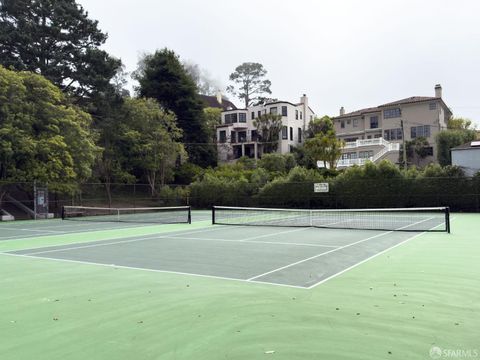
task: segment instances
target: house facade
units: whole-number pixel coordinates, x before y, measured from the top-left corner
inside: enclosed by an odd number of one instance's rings
[[[431,97],[415,96],[373,107],[347,113],[342,106],[340,110],[340,115],[333,119],[337,137],[345,141],[345,147],[342,152],[342,156],[338,163],[338,168],[364,164],[367,160],[375,162],[384,159],[388,159],[397,164],[400,156],[400,143],[422,137],[427,140],[429,145],[425,147],[426,158],[420,159],[419,165],[424,165],[436,161],[437,155],[435,136],[439,131],[446,129],[448,120],[452,113],[442,98],[442,89],[440,85],[435,85],[435,96]]]
[[[248,107],[247,109],[236,109],[226,110],[222,112],[221,124],[217,126],[216,132],[217,134],[218,158],[220,162],[234,161],[240,157],[245,156],[256,159],[260,158],[263,153],[263,146],[260,140],[260,136],[254,123],[257,118],[265,114],[281,115],[282,119],[282,129],[279,138],[277,152],[282,154],[290,152],[292,148],[303,144],[305,137],[304,135],[310,121],[314,120],[315,114],[308,104],[308,97],[304,94],[301,98],[299,103],[293,103],[285,101],[272,101],[261,105]]]

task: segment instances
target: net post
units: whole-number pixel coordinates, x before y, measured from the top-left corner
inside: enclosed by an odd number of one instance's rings
[[[450,233],[450,211],[449,207],[446,207],[445,210],[445,215],[446,229],[447,233]]]
[[[62,206],[61,215],[62,220],[65,220],[65,206]]]
[[[215,206],[212,206],[212,225],[216,224],[215,223]]]
[[[188,224],[191,224],[191,206],[188,206]]]

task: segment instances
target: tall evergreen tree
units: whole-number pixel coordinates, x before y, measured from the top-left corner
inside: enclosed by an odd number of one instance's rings
[[[106,41],[107,35],[98,30],[98,22],[88,18],[88,13],[74,0],[0,0],[0,64],[20,70],[27,70],[41,74],[65,91],[80,98],[90,97],[95,91],[100,91],[109,86],[109,82],[121,64],[119,60],[113,58],[98,48]]]
[[[177,118],[178,125],[183,131],[183,140],[191,162],[204,167],[216,164],[214,146],[209,138],[203,110],[203,104],[198,95],[196,85],[190,77],[174,52],[165,48],[143,58],[139,65],[139,69],[135,72],[134,77],[139,83],[138,92],[140,96],[156,99],[165,109],[173,112]]]

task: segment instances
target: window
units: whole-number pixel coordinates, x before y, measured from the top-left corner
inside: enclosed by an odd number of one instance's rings
[[[370,128],[373,129],[378,128],[378,116],[371,116],[370,119]]]
[[[293,141],[293,127],[290,127],[290,140]]]
[[[351,124],[351,120],[349,120],[351,119],[347,120],[347,125],[350,125]]]
[[[354,119],[353,122],[353,127],[358,127],[358,119]]]
[[[246,119],[247,115],[246,113],[241,113],[237,114],[239,115],[239,122],[244,123],[246,123]]]
[[[367,139],[371,139],[372,138],[370,134],[369,136],[368,134]]]
[[[402,132],[401,128],[396,128],[398,129],[393,129],[385,130],[384,133],[384,138],[387,140],[401,140],[402,138]]]
[[[303,113],[304,112],[300,111],[300,119],[303,119]]]
[[[282,116],[288,116],[287,106],[282,106],[281,110],[282,112]]]
[[[260,139],[258,139],[258,134],[257,130],[251,130],[251,139],[252,141],[256,141]]]
[[[295,118],[297,121],[299,117],[299,113],[298,110],[295,110]]]
[[[225,124],[237,123],[238,121],[238,115],[237,113],[233,113],[231,114],[225,114]]]
[[[313,119],[313,115],[310,115],[310,121],[314,120]]]
[[[401,109],[399,108],[393,108],[395,109],[390,109],[384,110],[384,118],[386,119],[390,118],[394,118],[401,117]]]
[[[344,141],[347,142],[354,142],[359,139],[356,137],[352,137],[354,138],[345,138]]]
[[[261,111],[259,109],[258,113],[258,117],[261,117]]]
[[[433,103],[429,103],[429,110],[436,110],[437,107],[437,103],[435,102],[431,102]]]
[[[379,134],[376,134],[375,133],[374,138],[379,138],[383,135]]]
[[[231,141],[232,143],[236,143],[236,132],[231,132]]]
[[[282,138],[283,140],[287,140],[288,139],[287,130],[288,132],[287,127],[288,126],[283,126],[282,129]]]
[[[226,132],[227,131],[223,130],[219,132],[219,142],[221,143],[225,143],[226,141]]]
[[[300,128],[298,128],[298,142],[301,143],[302,141],[302,129]]]
[[[433,156],[433,147],[424,147],[425,155],[428,156]]]
[[[357,159],[357,153],[353,152],[348,152],[350,153],[344,153],[341,158],[344,160],[353,159]]]
[[[418,137],[423,137],[427,138],[430,137],[431,132],[430,131],[430,125],[425,125],[421,126],[411,127],[411,138],[414,139]]]
[[[367,159],[373,157],[373,150],[369,150],[371,151],[360,151],[359,154],[359,158]]]
[[[340,122],[341,128],[345,128],[345,121],[343,120]]]
[[[246,131],[241,131],[243,132],[238,132],[238,142],[246,142],[247,138],[247,134]]]
[[[271,107],[270,110],[270,114],[275,115],[277,115],[277,107]]]
[[[255,117],[255,112],[251,112],[251,119],[253,120]]]

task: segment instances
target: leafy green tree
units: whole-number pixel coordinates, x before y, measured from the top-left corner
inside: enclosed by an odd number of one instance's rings
[[[420,160],[426,158],[429,154],[429,149],[430,145],[428,141],[425,137],[419,137],[412,140],[405,142],[407,158],[407,162],[414,165],[419,165]],[[398,162],[401,164],[403,163],[403,156],[402,145],[401,145]]]
[[[473,122],[469,119],[452,117],[447,121],[447,129],[454,130],[473,130],[472,123]]]
[[[305,150],[314,161],[323,161],[325,166],[327,162],[330,169],[335,169],[339,158],[340,158],[344,144],[342,140],[336,138],[334,131],[329,131],[325,134],[319,133],[313,138],[307,139],[305,142]]]
[[[205,127],[208,134],[209,138],[212,142],[216,142],[216,126],[221,124],[221,117],[222,109],[218,108],[208,107],[203,109],[204,114],[205,118]]]
[[[282,128],[282,116],[268,113],[269,114],[264,114],[257,118],[253,121],[253,125],[257,128],[257,131],[260,136],[259,143],[263,144],[263,153],[271,153],[276,151],[278,147],[279,137],[280,132]]]
[[[272,93],[270,89],[271,85],[271,81],[264,78],[268,72],[261,63],[246,62],[236,67],[235,71],[228,78],[235,84],[227,87],[227,91],[233,95],[244,101],[245,107],[246,108],[254,104],[260,104],[264,102],[266,98],[263,95]]]
[[[203,110],[203,104],[197,93],[195,84],[180,62],[178,56],[172,51],[165,48],[149,55],[145,55],[141,61],[137,70],[134,74],[134,78],[139,82],[138,92],[140,96],[156,99],[165,110],[173,112],[177,118],[177,124],[183,131],[183,140],[191,162],[203,167],[211,166],[216,164],[216,157],[215,146],[210,140]]]
[[[473,130],[464,129],[462,130],[447,130],[437,133],[436,138],[437,147],[438,155],[438,160],[440,165],[444,166],[451,165],[451,149],[455,147],[463,144],[470,141],[474,140],[476,137],[476,132]]]
[[[160,108],[159,104],[154,99],[126,99],[123,108],[125,118],[123,123],[127,124],[125,131],[122,135],[122,140],[125,150],[130,155],[129,166],[143,175],[149,184],[152,195],[156,195],[157,185],[164,186],[168,180],[173,179],[174,171],[177,162],[181,164],[187,157],[184,147],[179,141],[182,135],[181,130],[177,127],[174,114],[166,112]]]
[[[29,181],[37,180],[44,183],[53,183],[62,184],[64,189],[72,188],[73,184],[86,180],[91,176],[93,163],[100,150],[95,144],[95,137],[91,130],[91,116],[74,106],[69,105],[60,89],[54,85],[42,76],[28,72],[16,72],[0,67],[0,125],[0,180],[17,181]]]
[[[0,64],[20,70],[27,70],[41,74],[65,91],[81,98],[90,96],[95,92],[101,91],[109,86],[109,81],[115,74],[121,63],[99,48],[105,43],[107,36],[98,29],[98,22],[88,18],[88,13],[78,4],[73,0],[2,0],[0,4]]]
[[[309,121],[307,132],[307,138],[311,138],[315,137],[319,133],[323,134],[327,134],[328,132],[335,131],[334,129],[334,125],[332,119],[328,116],[326,115],[318,119],[317,117],[310,122]]]
[[[270,173],[285,173],[286,171],[286,160],[284,156],[280,154],[276,153],[271,153],[273,154],[264,154],[258,163],[258,166],[266,170]]]

